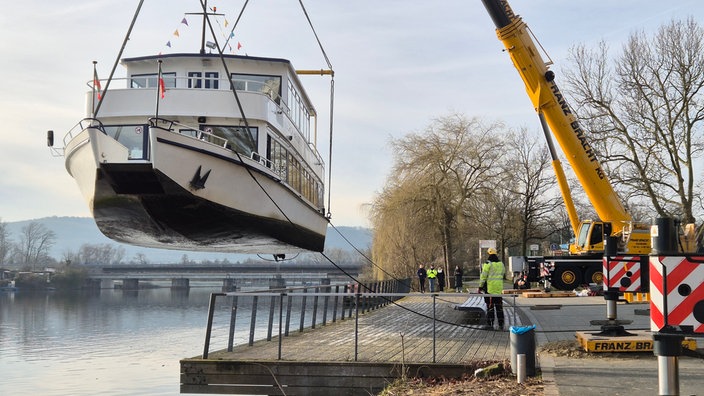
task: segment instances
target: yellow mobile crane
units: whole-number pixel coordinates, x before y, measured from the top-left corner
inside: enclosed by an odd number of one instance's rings
[[[634,223],[610,183],[572,110],[555,82],[555,74],[547,68],[552,62],[548,63],[541,56],[542,47],[538,46],[525,22],[515,14],[506,0],[482,0],[497,29],[497,35],[525,84],[526,90],[539,117],[552,158],[552,163],[576,241],[570,245],[570,256],[545,258],[545,264],[550,268],[552,285],[559,289],[570,290],[583,283],[602,283],[602,261],[604,246],[604,234],[618,237],[619,251],[632,255],[647,255],[651,251],[649,226]],[[600,220],[579,220],[565,175],[550,135],[551,130],[571,165],[588,198]]]

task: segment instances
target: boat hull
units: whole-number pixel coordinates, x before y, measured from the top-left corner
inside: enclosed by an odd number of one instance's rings
[[[129,159],[128,149],[96,128],[88,128],[76,137],[77,142],[66,156],[66,167],[76,180],[93,213],[97,226],[106,236],[117,241],[145,247],[187,250],[250,253],[286,253],[304,250],[323,251],[327,219],[261,164],[249,158],[241,158],[230,150],[203,142],[165,130],[153,129],[149,132],[150,158],[136,161]]]

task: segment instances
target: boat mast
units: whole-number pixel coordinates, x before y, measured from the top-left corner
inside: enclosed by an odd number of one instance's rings
[[[200,53],[201,55],[205,54],[205,40],[206,24],[207,12],[206,14],[207,6],[207,0],[204,0],[203,3],[204,4],[203,9],[204,9],[203,13],[202,32],[202,36]]]
[[[203,12],[190,13],[186,13],[186,15],[202,15],[203,18],[202,27],[201,43],[200,54],[203,55],[205,54],[206,41],[205,37],[206,33],[206,26],[208,15],[212,15],[214,16],[221,15],[225,15],[216,13],[216,8],[214,8],[212,13],[207,13],[207,0],[201,0],[201,4],[203,8]]]

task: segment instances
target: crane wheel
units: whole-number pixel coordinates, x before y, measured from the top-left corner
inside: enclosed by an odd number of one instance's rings
[[[598,285],[603,283],[604,277],[603,271],[601,269],[593,268],[588,268],[585,273],[584,280],[587,283],[593,283]]]
[[[565,266],[567,267],[556,269],[554,270],[552,276],[552,285],[556,288],[560,290],[573,290],[581,284],[582,280],[582,271],[578,267],[574,266]]]

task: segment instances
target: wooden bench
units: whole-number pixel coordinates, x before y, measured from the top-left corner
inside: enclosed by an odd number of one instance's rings
[[[456,310],[465,311],[469,314],[471,322],[474,322],[482,324],[486,322],[487,313],[487,309],[486,304],[483,297],[479,296],[474,296],[470,295],[465,302],[455,305],[454,309]]]

